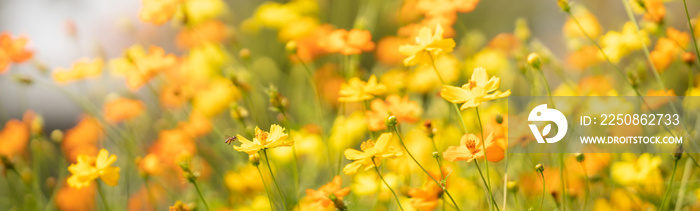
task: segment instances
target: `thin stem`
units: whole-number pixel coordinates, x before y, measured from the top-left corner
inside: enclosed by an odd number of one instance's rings
[[[493,202],[493,206],[495,206],[496,210],[500,210],[499,209],[494,199],[490,183],[490,177],[488,160],[487,153],[485,146],[483,134],[483,127],[479,111],[478,106],[475,108],[479,124],[480,132],[482,143],[482,148],[484,156],[485,167],[486,175],[486,184],[489,192],[489,196]]]
[[[686,2],[686,0],[683,0],[684,7],[689,28],[690,28],[690,33],[693,40],[694,46],[696,52],[696,56],[698,59],[699,62],[700,60],[700,50],[698,49],[698,45],[695,36],[694,29],[692,25],[688,10]]]
[[[283,207],[284,210],[288,210],[286,209],[286,205],[285,198],[277,182],[273,172],[271,168],[269,159],[265,149],[262,150],[264,156],[267,163],[268,170],[270,171],[271,177],[275,186],[277,189],[278,193],[280,196]]]
[[[109,205],[108,204],[105,196],[104,195],[102,185],[100,182],[96,181],[97,185],[98,192],[105,208],[105,210],[109,211],[110,209]]]
[[[453,107],[457,114],[460,120],[464,133],[468,133],[468,131],[465,123],[461,113],[461,109],[459,107],[456,103],[452,103],[453,105]],[[441,82],[441,85],[445,86],[445,83],[438,70],[433,57],[432,54],[429,54],[429,59],[430,57],[433,67],[433,68]]]
[[[682,204],[684,200],[685,194],[687,189],[688,181],[689,178],[692,173],[693,165],[693,161],[690,159],[686,159],[686,163],[684,168],[683,175],[680,188],[678,192],[678,194],[676,202],[675,211],[680,211],[682,208]]]
[[[448,192],[446,187],[444,186],[434,178],[430,174],[414,157],[410,152],[405,145],[405,144],[402,139],[401,135],[398,130],[395,124],[393,127],[394,132],[396,133],[399,138],[401,145],[409,156],[425,173],[427,175],[448,195],[455,207],[459,210],[459,208],[457,204],[449,192]],[[442,172],[441,168],[439,172]]]
[[[555,106],[552,95],[551,90],[548,84],[548,82],[546,78],[544,73],[541,68],[539,68],[535,69],[539,72],[544,81],[545,87],[547,94],[549,100],[551,105],[552,105],[552,108],[555,108]]]
[[[268,196],[268,200],[271,210],[274,207],[272,201],[270,197],[271,196],[268,191],[266,182],[265,181],[262,173],[259,167],[259,165],[255,165],[258,172],[263,183],[266,194]]]
[[[674,165],[669,183],[668,188],[665,193],[659,210],[665,210],[666,204],[666,202],[669,196],[672,189],[673,184],[676,171],[677,170],[678,162],[681,159],[676,159],[674,163]]]
[[[370,107],[370,102],[366,100],[364,102],[363,100],[363,105],[364,111],[365,113],[371,110]],[[370,136],[371,140],[375,141],[375,137],[374,134],[372,130],[371,131],[368,124],[368,132]]]
[[[374,165],[376,173],[377,173],[380,178],[389,190],[391,191],[395,198],[400,209],[403,211],[400,200],[399,200],[398,196],[395,192],[385,180],[382,176],[375,161],[374,162],[374,157],[372,157],[372,161]]]
[[[583,163],[581,161],[580,163],[582,168],[585,176],[585,192],[584,205],[582,210],[586,210],[587,205],[589,200],[590,194],[590,186],[589,177],[586,169]]]
[[[291,122],[286,112],[282,112],[286,125],[289,130],[289,138],[292,139],[292,144],[291,146],[294,159],[293,165],[294,171],[293,175],[295,183],[294,190],[294,197],[293,195],[295,202],[297,199],[297,194],[299,190],[299,170],[298,166],[299,160],[297,154],[295,144],[296,146],[296,143],[293,139],[291,135]]]
[[[474,161],[476,162],[474,162],[477,168],[479,173],[482,180],[482,181],[486,187],[488,192],[491,193],[490,187],[487,186],[487,183],[485,179],[481,169],[478,163],[478,162]],[[494,200],[492,196],[490,193],[491,204],[492,202],[494,206],[495,205],[496,209],[499,210],[498,206],[496,204],[495,198]]]
[[[199,196],[205,206],[206,210],[210,210],[210,209],[204,197],[198,184],[196,180],[193,180],[191,181],[195,187],[195,189],[196,189]]]
[[[546,190],[545,185],[545,180],[543,174],[544,173],[540,171],[539,173],[540,173],[542,180],[542,196],[539,210],[541,211],[543,206],[544,199]]]
[[[566,197],[567,197],[566,193],[567,189],[566,186],[565,173],[564,168],[565,170],[565,165],[563,153],[559,153],[560,167],[560,179],[562,190],[561,199],[562,197],[562,206],[561,204],[562,210],[565,210],[566,208]]]

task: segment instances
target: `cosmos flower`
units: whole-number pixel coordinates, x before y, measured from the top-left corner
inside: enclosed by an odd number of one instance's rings
[[[70,69],[60,68],[56,68],[54,71],[53,77],[55,81],[61,83],[65,83],[82,79],[90,77],[94,77],[101,74],[104,62],[101,58],[97,58],[92,60],[86,59],[88,58],[83,58],[74,63]]]
[[[466,134],[461,138],[459,146],[450,146],[443,154],[444,159],[450,161],[456,161],[461,160],[465,161],[470,162],[475,159],[484,158],[483,144],[485,144],[486,151],[488,154],[488,160],[492,162],[497,162],[503,159],[504,157],[505,150],[495,142],[493,136],[492,132],[483,143],[476,135],[472,134]]]
[[[347,84],[342,84],[339,92],[340,96],[339,101],[344,102],[354,102],[368,100],[374,98],[374,96],[383,94],[386,90],[386,86],[382,84],[377,82],[376,76],[372,75],[367,82],[362,81],[357,77],[351,78]]]
[[[346,149],[344,152],[345,158],[354,161],[343,168],[343,172],[348,175],[356,174],[360,167],[364,167],[365,170],[375,167],[375,162],[377,166],[381,165],[381,160],[384,158],[391,158],[403,155],[403,151],[388,147],[392,138],[392,133],[383,133],[378,137],[376,144],[371,140],[362,143],[360,151],[353,149]]]
[[[332,181],[322,186],[318,190],[308,189],[306,191],[307,197],[312,201],[320,206],[325,208],[329,207],[333,207],[333,201],[329,197],[330,194],[333,194],[338,200],[342,201],[344,196],[348,195],[350,191],[350,187],[341,188],[342,182],[340,176],[336,175]]]
[[[234,149],[240,152],[244,152],[250,155],[256,154],[258,151],[282,146],[291,146],[293,142],[289,141],[286,141],[288,137],[288,133],[284,133],[285,128],[275,124],[272,124],[269,132],[263,131],[257,127],[255,129],[255,136],[252,142],[241,135],[237,135],[237,139],[242,143],[240,146],[233,146]]]
[[[433,34],[431,29],[426,27],[422,28],[419,32],[419,35],[415,39],[416,45],[407,44],[399,47],[399,52],[407,57],[403,62],[405,66],[411,66],[423,63],[431,63],[431,57],[434,57],[442,53],[450,53],[456,45],[456,44],[452,38],[444,39],[443,36],[443,31],[442,26],[438,24],[435,29],[435,33]]]
[[[68,168],[72,175],[67,181],[70,186],[78,189],[90,185],[93,180],[99,178],[108,185],[115,186],[118,184],[119,174],[119,167],[110,166],[116,161],[117,157],[116,155],[109,155],[109,152],[105,149],[101,149],[96,157],[82,154],[78,156],[77,163],[71,164]]]
[[[497,90],[500,84],[500,78],[494,76],[489,79],[485,69],[480,67],[475,69],[468,83],[463,85],[462,88],[448,85],[443,85],[441,96],[448,101],[455,103],[462,104],[461,109],[462,110],[478,106],[483,102],[505,97],[510,95],[510,90],[503,92]]]
[[[28,39],[24,37],[20,37],[13,40],[12,36],[8,33],[3,32],[0,36],[0,73],[6,72],[9,68],[11,63],[20,63],[28,60],[32,58],[33,52],[26,49],[26,45],[28,41]]]

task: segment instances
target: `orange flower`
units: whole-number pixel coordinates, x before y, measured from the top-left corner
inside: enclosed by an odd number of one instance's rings
[[[20,63],[32,58],[33,52],[26,49],[26,44],[29,40],[23,36],[13,40],[10,34],[3,32],[0,36],[0,74],[6,72],[9,68],[11,63]]]
[[[599,51],[597,47],[593,46],[586,46],[581,48],[577,51],[570,54],[567,58],[567,63],[574,67],[578,70],[584,70],[593,65],[600,63],[602,61],[598,55]]]
[[[328,53],[325,48],[321,47],[319,40],[322,40],[328,37],[334,27],[329,24],[325,24],[318,27],[309,35],[303,38],[296,40],[297,46],[297,56],[300,58],[296,58],[296,56],[292,56],[291,60],[299,62],[296,60],[300,59],[305,62],[309,62],[320,56],[324,55]]]
[[[476,135],[472,134],[466,134],[461,138],[459,146],[450,146],[443,154],[444,159],[450,161],[463,160],[469,162],[473,161],[472,160],[484,157],[482,142]],[[504,158],[505,149],[495,143],[493,136],[493,132],[486,138],[485,145],[486,151],[488,154],[488,160],[492,162],[498,162]]]
[[[192,98],[194,92],[186,86],[174,84],[168,84],[170,85],[165,85],[161,88],[159,97],[161,105],[167,108],[176,108],[182,105]]]
[[[148,152],[152,153],[158,156],[159,160],[165,164],[171,165],[171,167],[176,167],[177,163],[177,157],[186,154],[191,155],[195,154],[196,150],[196,146],[194,141],[190,135],[186,131],[179,129],[163,130],[159,132],[158,138],[149,149]]]
[[[652,63],[660,73],[665,71],[668,67],[687,46],[689,43],[690,37],[689,33],[681,32],[669,26],[666,33],[668,38],[664,37],[659,38],[657,42],[654,50],[650,54],[650,58]]]
[[[158,156],[152,153],[148,153],[145,157],[137,160],[137,162],[138,170],[142,173],[148,175],[159,175],[162,169],[161,168],[162,163],[158,157]]]
[[[385,122],[389,115],[396,116],[399,122],[416,122],[420,118],[421,110],[417,103],[409,100],[407,96],[402,98],[397,95],[391,95],[386,98],[386,101],[380,99],[376,99],[371,102],[371,111],[365,111],[368,119],[368,126],[370,130],[375,131],[383,130],[387,128]]]
[[[349,31],[342,29],[337,29],[330,32],[330,34],[319,44],[329,52],[334,53],[339,53],[345,55],[351,55],[373,50],[375,45],[372,41],[372,38],[370,32],[366,30],[353,29]]]
[[[0,131],[0,156],[12,157],[19,154],[23,153],[29,141],[30,135],[30,130],[28,126],[24,122],[14,119],[10,119],[5,125],[2,131]]]
[[[348,195],[350,191],[350,187],[341,188],[342,180],[341,182],[341,177],[336,175],[331,182],[325,185],[321,186],[318,190],[308,189],[306,191],[307,197],[313,201],[313,202],[321,207],[326,208],[333,206],[333,201],[329,197],[330,193],[336,196],[338,200],[343,200],[343,197]]]
[[[658,23],[662,22],[666,13],[666,10],[664,5],[663,4],[663,0],[644,0],[644,5],[647,10],[647,11],[644,15],[644,19],[652,21]]]
[[[388,65],[397,65],[401,64],[405,56],[401,55],[398,50],[400,46],[410,43],[410,40],[405,38],[401,38],[393,36],[386,36],[379,40],[377,44],[377,48],[375,54],[376,59],[381,62]]]
[[[220,21],[216,20],[212,20],[197,25],[193,27],[189,27],[185,28],[178,33],[176,38],[176,42],[179,47],[187,49],[199,46],[205,43],[213,42],[214,43],[218,43],[223,41],[227,38],[228,32],[224,23]]]
[[[131,90],[136,90],[147,83],[148,81],[159,73],[171,68],[177,64],[177,57],[172,54],[166,54],[164,50],[157,46],[150,46],[147,53],[141,45],[135,45],[126,50],[123,58],[118,58],[110,61],[110,65],[114,72],[116,73],[125,75],[126,79],[127,85]]]
[[[97,76],[101,74],[104,63],[101,58],[97,58],[91,61],[87,58],[83,58],[74,63],[70,69],[60,68],[56,68],[54,71],[53,77],[55,81],[61,83],[65,83],[86,78],[91,77]]]
[[[143,0],[142,3],[143,8],[141,10],[139,14],[139,18],[143,21],[149,23],[160,25],[166,22],[172,18],[177,11],[179,7],[183,0]]]
[[[676,94],[675,94],[674,90],[666,90],[668,91],[660,90],[656,91],[652,90],[649,90],[646,96],[649,96],[644,98],[645,104],[643,104],[644,108],[644,110],[648,111],[649,110],[654,110],[676,100],[678,98],[675,98]]]
[[[431,211],[436,209],[439,203],[439,200],[443,193],[442,188],[437,185],[434,181],[428,179],[422,187],[418,188],[411,188],[408,192],[411,201],[411,205],[415,208],[422,211]],[[442,176],[431,172],[431,176],[439,181],[442,180]],[[446,175],[450,173],[445,173],[445,170],[443,171]]]
[[[103,130],[98,120],[92,117],[85,115],[75,127],[66,131],[63,141],[61,142],[62,148],[66,156],[66,159],[72,163],[75,163],[78,155],[82,154],[94,156],[98,153],[97,142],[104,136]]]
[[[192,112],[189,117],[189,122],[182,122],[178,124],[178,127],[185,131],[189,134],[194,137],[199,137],[208,134],[212,129],[212,125],[209,119],[204,115],[198,112]]]
[[[66,184],[61,187],[57,192],[55,198],[55,203],[58,210],[71,211],[89,211],[95,209],[95,189],[94,184],[91,183],[88,187],[80,188],[73,188]],[[82,200],[75,200],[80,199]]]
[[[142,113],[145,108],[144,103],[138,100],[134,100],[120,97],[105,104],[103,108],[103,112],[106,120],[112,123],[118,123],[124,120],[130,119],[134,117],[138,116]]]

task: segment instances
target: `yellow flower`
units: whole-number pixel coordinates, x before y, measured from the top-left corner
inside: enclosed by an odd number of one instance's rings
[[[343,172],[348,175],[354,174],[358,171],[360,167],[365,166],[365,171],[375,166],[375,162],[377,166],[381,165],[381,158],[388,158],[397,157],[403,155],[403,151],[388,147],[392,138],[392,133],[383,133],[377,140],[376,144],[371,140],[362,143],[361,147],[361,151],[353,149],[346,149],[344,152],[345,157],[350,160],[354,161],[343,168]]]
[[[565,23],[563,30],[565,35],[569,37],[585,37],[586,33],[589,37],[595,38],[599,36],[602,30],[602,28],[597,19],[593,14],[585,10],[580,11],[582,12],[578,12],[573,16],[578,20],[582,27],[580,27],[578,25],[574,20],[575,19],[569,18]],[[585,31],[585,35],[583,32]],[[584,30],[580,29],[583,28]]]
[[[254,154],[261,150],[283,146],[291,146],[293,142],[289,141],[285,141],[289,135],[284,132],[284,128],[278,125],[272,124],[269,133],[261,130],[257,127],[255,129],[255,136],[252,142],[239,134],[237,136],[238,140],[242,143],[240,147],[238,146],[233,146],[234,149],[241,152],[245,152],[250,155]]]
[[[119,174],[119,167],[110,166],[116,161],[117,157],[116,155],[110,155],[106,149],[101,149],[96,157],[82,154],[78,156],[77,163],[71,164],[68,168],[72,175],[67,181],[70,187],[77,188],[81,188],[90,185],[92,181],[98,178],[102,179],[104,183],[111,186],[115,186],[118,184]]]
[[[635,160],[629,153],[622,156],[625,161],[623,161],[614,163],[611,167],[612,178],[616,183],[627,186],[632,185],[638,185],[646,183],[652,183],[656,177],[660,179],[661,176],[658,168],[661,163],[661,157],[653,156],[650,154],[642,154]]]
[[[447,39],[443,39],[443,28],[439,24],[437,24],[434,35],[429,27],[424,27],[420,30],[418,35],[415,39],[417,45],[412,45],[408,44],[399,47],[399,52],[409,57],[403,60],[404,66],[411,66],[422,63],[432,62],[430,57],[437,56],[438,54],[451,52],[456,44],[453,39],[449,38]]]
[[[642,48],[642,44],[648,45],[650,41],[647,35],[647,32],[643,30],[639,30],[640,36],[638,36],[635,28],[634,24],[630,22],[626,22],[623,27],[622,32],[612,31],[608,32],[600,38],[600,42],[604,52],[610,59],[614,63],[618,63],[622,57],[626,56],[631,52]]]
[[[489,79],[485,69],[478,67],[474,71],[469,82],[461,87],[462,88],[448,85],[443,85],[441,96],[445,99],[453,103],[463,103],[461,110],[467,109],[472,107],[476,107],[483,102],[505,97],[510,95],[510,90],[503,92],[497,90],[500,84],[500,78],[494,76]]]
[[[72,65],[71,69],[59,68],[55,68],[53,76],[55,81],[61,83],[66,83],[90,77],[95,77],[101,74],[104,62],[101,58],[97,58],[92,61],[84,57]]]
[[[192,104],[193,110],[199,112],[207,117],[211,117],[218,114],[227,109],[231,102],[235,101],[240,97],[240,93],[237,87],[233,85],[230,81],[223,78],[222,76],[218,78],[214,78],[209,81],[209,84],[199,87],[200,91],[194,94]]]
[[[357,77],[351,78],[347,84],[342,84],[339,92],[340,96],[339,101],[344,102],[351,102],[362,101],[372,99],[376,95],[380,95],[386,92],[386,86],[377,82],[376,76],[372,75],[367,82],[362,81]]]

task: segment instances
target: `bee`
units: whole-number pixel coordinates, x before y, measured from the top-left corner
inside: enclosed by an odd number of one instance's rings
[[[232,136],[228,137],[225,141],[225,143],[229,145],[237,140],[237,136]]]

